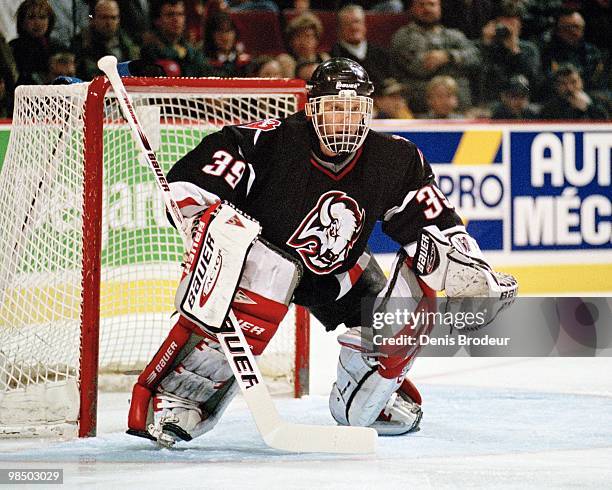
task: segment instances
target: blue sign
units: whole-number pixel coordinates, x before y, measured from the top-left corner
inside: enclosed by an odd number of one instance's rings
[[[514,132],[510,133],[512,206],[511,213],[511,232],[512,250],[557,250],[611,248],[611,167],[612,133],[601,131],[581,132],[577,131],[549,132]]]

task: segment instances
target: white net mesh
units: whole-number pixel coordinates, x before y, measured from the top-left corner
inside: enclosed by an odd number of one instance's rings
[[[84,131],[84,115],[88,84],[68,86],[19,87],[16,96],[15,111],[9,146],[0,177],[0,433],[22,433],[39,424],[74,424],[78,407],[75,391],[79,368],[82,302]],[[104,101],[102,251],[101,259],[99,373],[137,373],[151,358],[172,325],[173,299],[178,280],[183,247],[179,236],[166,220],[164,206],[148,168],[138,162],[135,143],[111,91]],[[287,116],[298,109],[298,99],[294,93],[261,94],[244,89],[241,94],[225,95],[221,80],[218,89],[190,87],[127,87],[164,172],[207,134],[224,124]],[[261,361],[263,374],[293,380],[294,323],[289,315]]]

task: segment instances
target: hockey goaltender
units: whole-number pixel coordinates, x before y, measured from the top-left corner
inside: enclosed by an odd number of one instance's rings
[[[417,352],[403,350],[393,355],[372,357],[360,350],[361,299],[374,296],[429,298],[444,289],[448,297],[481,296],[503,298],[516,294],[517,284],[513,277],[493,271],[449,202],[436,185],[432,169],[416,145],[403,138],[371,131],[373,85],[362,66],[345,58],[333,58],[319,65],[307,86],[309,96],[305,109],[289,117],[229,126],[205,137],[200,144],[175,164],[167,176],[172,193],[182,213],[199,231],[227,202],[259,221],[262,234],[251,248],[230,307],[238,319],[258,326],[243,332],[255,356],[262,353],[292,302],[306,307],[330,331],[343,324],[348,330],[337,338],[341,345],[336,378],[328,401],[331,414],[340,425],[373,427],[380,434],[405,434],[417,429],[421,420],[421,395],[406,376]],[[133,388],[128,424],[130,434],[148,438],[164,445],[201,436],[212,429],[239,388],[214,333],[198,326],[181,314],[178,321]],[[388,280],[366,246],[377,220],[382,222],[383,231],[401,245]],[[207,291],[219,285],[207,284]]]

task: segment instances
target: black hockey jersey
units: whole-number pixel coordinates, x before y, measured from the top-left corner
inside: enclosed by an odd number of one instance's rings
[[[434,223],[442,230],[461,224],[460,219],[435,183],[432,169],[414,143],[402,138],[370,131],[362,147],[336,171],[334,166],[325,164],[311,149],[318,146],[315,132],[302,111],[285,119],[270,119],[237,126],[228,126],[204,138],[199,145],[174,165],[168,175],[173,195],[187,216],[189,207],[197,208],[219,198],[230,202],[261,222],[263,238],[301,260],[304,266],[304,277],[296,293],[297,302],[308,306],[322,299],[311,291],[328,288],[332,282],[338,283],[345,276],[356,276],[369,238],[377,221],[382,221],[382,230],[400,244],[405,245],[415,241],[421,228]]]

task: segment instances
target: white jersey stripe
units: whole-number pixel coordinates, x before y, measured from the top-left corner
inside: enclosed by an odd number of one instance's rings
[[[409,191],[405,197],[401,205],[393,207],[386,211],[384,215],[384,221],[388,221],[394,215],[403,211],[414,197],[417,194],[418,190]]]
[[[357,282],[358,278],[354,281],[351,279],[349,271],[342,273],[334,275],[338,281],[340,286],[340,290],[338,296],[336,297],[336,301],[345,295],[353,286]],[[359,278],[368,265],[371,258],[371,256],[368,252],[364,252],[359,258],[353,269],[358,265],[361,270]]]
[[[250,191],[256,177],[254,168],[251,163],[247,163],[249,170],[249,175],[247,184],[246,195],[247,196],[249,195]]]
[[[173,199],[178,203],[190,199],[196,202],[181,208],[181,212],[185,217],[190,218],[198,212],[202,210],[202,208],[206,208],[221,200],[217,195],[207,191],[199,187],[192,183],[183,181],[169,183],[169,185]]]

